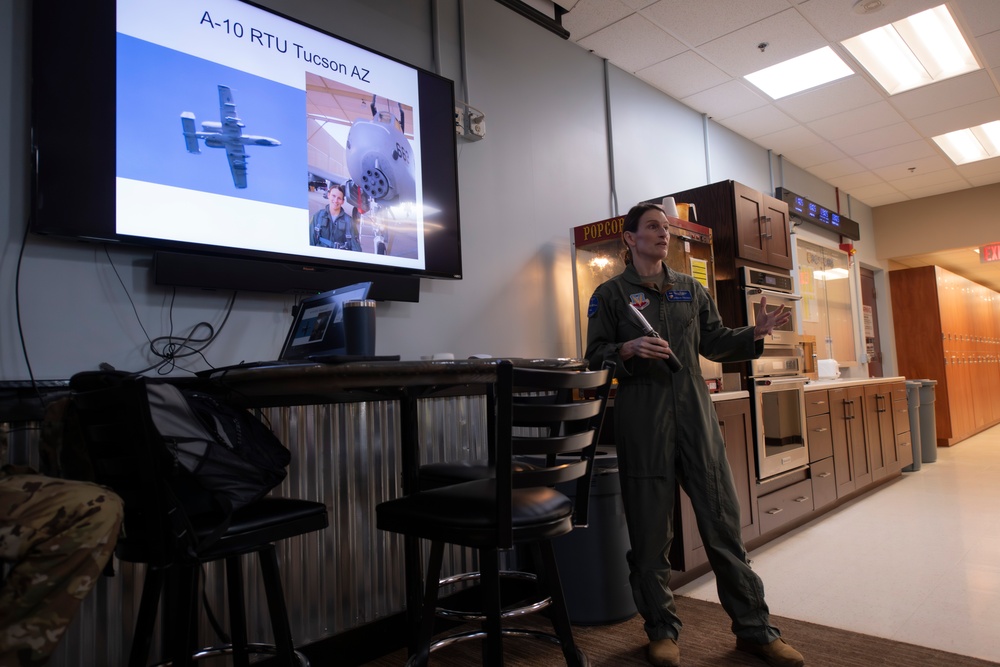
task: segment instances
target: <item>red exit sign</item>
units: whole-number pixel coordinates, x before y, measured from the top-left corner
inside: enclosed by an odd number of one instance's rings
[[[981,263],[1000,262],[1000,243],[993,243],[980,247],[980,259]]]

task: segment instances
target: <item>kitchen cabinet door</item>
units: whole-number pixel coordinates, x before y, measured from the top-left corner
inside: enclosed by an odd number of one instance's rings
[[[866,437],[872,468],[873,480],[878,480],[899,469],[898,458],[896,450],[894,426],[892,419],[892,400],[890,384],[866,385],[864,393],[864,405]]]
[[[756,489],[756,480],[749,398],[716,402],[715,407],[725,442],[727,456],[740,505],[741,523],[741,533],[744,543],[760,534]],[[674,538],[670,553],[671,568],[678,571],[684,571],[708,562],[699,532],[690,499],[684,491],[680,489],[675,515]]]
[[[866,447],[863,406],[863,386],[854,386],[829,391],[831,427],[834,450],[834,464],[838,498],[843,497],[872,483],[873,479],[871,465]]]

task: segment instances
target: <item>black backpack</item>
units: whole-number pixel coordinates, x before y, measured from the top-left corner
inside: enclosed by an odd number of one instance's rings
[[[146,382],[148,402],[153,423],[164,442],[168,464],[168,482],[178,502],[192,519],[208,514],[221,516],[221,522],[198,545],[201,549],[217,540],[228,528],[234,511],[260,499],[284,480],[291,454],[266,425],[246,410],[232,407],[207,394],[189,390],[182,390],[168,383]]]

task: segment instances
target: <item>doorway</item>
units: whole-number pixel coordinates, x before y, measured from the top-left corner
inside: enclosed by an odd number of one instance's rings
[[[864,339],[868,361],[868,367],[869,377],[884,377],[877,310],[874,271],[862,267],[860,270],[862,301]]]

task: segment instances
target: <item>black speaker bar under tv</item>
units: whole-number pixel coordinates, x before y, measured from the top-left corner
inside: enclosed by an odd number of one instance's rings
[[[408,275],[398,275],[340,269],[323,266],[306,266],[296,263],[256,261],[235,257],[166,251],[157,251],[154,255],[154,278],[157,285],[234,290],[245,290],[292,294],[314,294],[363,281],[373,281],[368,298],[379,301],[419,302],[420,277]]]

